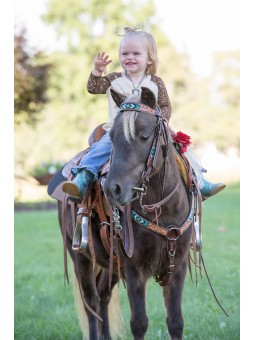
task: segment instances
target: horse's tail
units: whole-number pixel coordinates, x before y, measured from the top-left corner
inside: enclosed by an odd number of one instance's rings
[[[73,279],[73,292],[75,304],[76,309],[79,322],[81,330],[83,335],[83,339],[88,339],[88,334],[89,336],[88,329],[88,321],[86,313],[84,308],[82,296],[81,295],[79,283],[73,267],[72,277]]]
[[[109,319],[109,323],[111,335],[113,339],[125,339],[125,333],[124,322],[122,316],[120,305],[119,294],[117,285],[116,284],[112,292],[112,296],[109,305],[108,311]],[[84,308],[83,301],[81,294],[78,280],[74,270],[73,271],[73,291],[75,303],[79,321],[80,327],[83,335],[83,339],[89,339],[89,329],[87,316]]]

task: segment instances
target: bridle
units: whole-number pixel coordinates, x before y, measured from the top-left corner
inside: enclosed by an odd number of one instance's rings
[[[128,111],[135,111],[148,114],[153,115],[157,118],[157,124],[155,130],[154,138],[152,144],[141,179],[141,187],[133,187],[133,191],[135,191],[139,194],[134,198],[137,198],[140,194],[140,203],[143,213],[155,211],[156,214],[156,209],[161,209],[161,206],[167,202],[174,194],[179,186],[179,182],[178,181],[171,193],[166,197],[159,202],[155,204],[151,205],[142,205],[142,198],[146,195],[147,189],[147,185],[150,179],[152,170],[157,167],[156,166],[159,154],[160,146],[162,149],[164,164],[164,171],[166,170],[165,163],[166,158],[170,139],[170,132],[167,121],[163,118],[159,106],[154,109],[144,104],[134,103],[130,102],[121,104],[119,112]],[[165,178],[165,174],[164,172],[163,181],[162,193],[164,192]]]

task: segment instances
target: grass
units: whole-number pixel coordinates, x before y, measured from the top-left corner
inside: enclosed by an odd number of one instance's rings
[[[46,339],[81,339],[81,335],[72,296],[72,287],[64,284],[62,239],[58,224],[56,210],[42,211],[15,212],[15,333],[15,339]],[[240,339],[239,296],[239,262],[240,258],[239,229],[239,184],[229,185],[222,193],[205,202],[203,210],[202,224],[203,236],[203,254],[207,270],[218,298],[228,313],[229,318],[224,315],[215,301],[212,294],[204,273],[196,288],[187,274],[183,298],[183,314],[185,323],[184,334],[184,339],[210,339]],[[161,288],[152,279],[147,286],[147,313],[150,320],[146,340],[169,339],[165,322],[165,312]],[[129,328],[130,311],[125,289],[120,284],[120,296],[123,315],[127,332],[126,340],[132,339]]]

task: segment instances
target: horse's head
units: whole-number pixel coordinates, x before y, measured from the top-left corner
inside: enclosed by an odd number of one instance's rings
[[[155,148],[153,148],[159,127],[160,113],[156,107],[156,99],[152,91],[146,88],[142,88],[140,97],[134,96],[127,98],[112,90],[111,91],[113,99],[120,108],[119,113],[116,118],[110,133],[110,137],[113,145],[112,150],[110,169],[104,185],[104,191],[109,203],[113,206],[121,206],[130,203],[134,195],[134,187],[140,187],[154,157]]]

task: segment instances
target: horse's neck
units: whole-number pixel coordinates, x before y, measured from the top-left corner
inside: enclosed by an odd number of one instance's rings
[[[176,190],[174,189],[178,186],[179,188],[182,184],[180,183],[181,179],[179,171],[175,161],[171,159],[168,158],[163,165],[160,172],[160,183],[162,183],[161,190],[161,195],[164,197],[168,196],[169,194],[175,190],[175,196],[178,196],[179,190],[180,189]]]
[[[165,215],[168,220],[168,224],[170,219],[172,219],[171,222],[176,223],[182,222],[183,216],[188,213],[189,209],[189,205],[187,191],[182,179],[179,167],[178,167],[175,156],[175,151],[172,145],[170,145],[165,163],[162,167],[160,173],[160,183],[163,183],[160,189],[162,191],[158,193],[158,200],[161,194],[161,200],[170,195],[169,199],[162,207],[162,216],[163,220]],[[173,196],[170,194],[173,193]]]

